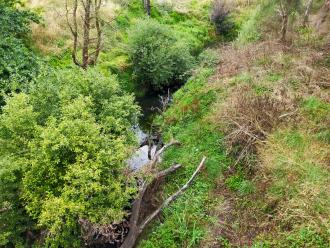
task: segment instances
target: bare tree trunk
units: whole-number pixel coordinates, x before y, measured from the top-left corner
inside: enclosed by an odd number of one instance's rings
[[[66,15],[67,23],[71,32],[73,39],[72,59],[75,64],[85,69],[89,66],[96,64],[98,59],[101,48],[102,42],[102,22],[100,16],[100,11],[102,3],[102,0],[73,0],[72,13],[70,13],[68,6],[68,0],[66,0],[65,7],[66,5]],[[83,13],[82,14],[83,23],[82,27],[78,27],[78,23],[77,19],[80,14],[79,11],[79,5],[81,5]],[[77,53],[81,51],[82,57],[78,59]],[[96,33],[96,37],[90,37],[95,33]],[[94,28],[97,32],[91,32]],[[78,34],[82,33],[82,37]]]
[[[102,0],[95,0],[95,24],[97,35],[96,40],[96,47],[92,58],[90,58],[90,65],[95,65],[99,56],[100,50],[101,50],[102,38],[101,21],[101,19],[99,15],[102,2]]]
[[[306,27],[308,25],[309,17],[311,9],[313,2],[313,0],[309,0],[307,4],[307,5],[304,15],[303,26]]]
[[[70,29],[71,33],[73,37],[73,45],[72,56],[71,54],[74,63],[79,66],[81,66],[81,65],[78,61],[77,56],[78,38],[78,33],[77,16],[78,0],[74,0],[73,5],[72,16],[72,26],[69,19],[69,17],[68,0],[66,0],[65,7],[66,5],[66,15],[67,23]]]
[[[149,17],[151,14],[151,4],[150,0],[143,0],[144,2],[144,7],[147,14]]]
[[[280,15],[282,19],[281,32],[281,36],[280,40],[283,42],[287,41],[286,40],[286,36],[288,23],[288,15],[287,11],[284,6],[283,2],[281,0],[280,5]]]
[[[82,68],[86,69],[89,64],[89,53],[90,35],[90,31],[91,11],[91,0],[86,0],[86,2],[84,5],[84,11],[85,9],[83,24],[83,38],[82,57]],[[81,1],[84,3],[84,0]]]

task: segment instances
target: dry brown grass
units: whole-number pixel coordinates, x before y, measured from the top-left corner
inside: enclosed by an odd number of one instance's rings
[[[29,0],[28,5],[31,8],[41,13],[42,19],[42,24],[32,24],[32,39],[36,48],[44,54],[57,54],[67,49],[72,47],[72,39],[70,31],[68,25],[67,25],[65,4],[66,0]],[[112,20],[116,12],[120,9],[120,5],[115,3],[111,1],[107,1],[102,7],[101,12],[102,19],[106,21]],[[78,26],[82,28],[82,19],[78,19]],[[70,7],[71,0],[68,0],[69,6]],[[77,31],[82,34],[81,30]]]
[[[301,106],[303,100],[312,96],[330,104],[330,92],[328,86],[330,82],[329,65],[326,61],[330,54],[329,44],[316,45],[303,42],[288,45],[270,41],[264,41],[242,47],[232,45],[220,48],[221,63],[216,73],[208,83],[219,90],[218,100],[214,105],[211,120],[225,135],[228,149],[237,161],[246,168],[254,167],[246,176],[256,186],[253,193],[243,196],[228,189],[222,179],[214,193],[215,197],[223,199],[212,215],[219,219],[209,228],[213,236],[226,238],[234,247],[250,246],[257,237],[266,237],[277,242],[290,233],[297,232],[303,226],[321,233],[330,228],[330,194],[330,145],[324,141],[318,140],[317,133],[330,127],[327,119],[316,123],[303,113]],[[210,236],[200,247],[221,247],[219,239]],[[235,166],[231,166],[225,178],[236,173]],[[300,134],[302,140],[295,141],[296,132]],[[258,159],[249,160],[251,154]],[[255,90],[259,88],[267,89],[261,92]],[[276,75],[277,79],[272,79],[269,75]]]
[[[308,96],[315,96],[329,102],[330,98],[330,91],[326,89],[330,79],[330,69],[320,63],[329,55],[328,44],[323,45],[317,48],[306,46],[299,47],[295,46],[290,47],[273,41],[265,41],[255,44],[251,44],[245,47],[237,47],[233,45],[220,48],[221,63],[215,75],[210,81],[213,85],[220,85],[225,91],[225,101],[222,93],[220,100],[215,105],[215,110],[211,119],[226,133],[226,141],[229,151],[235,151],[233,155],[240,161],[246,156],[256,152],[256,145],[266,139],[268,134],[282,124],[293,120],[298,115],[298,101]],[[264,88],[267,92],[259,93],[255,92],[255,88]],[[235,78],[241,75],[247,75],[236,82]],[[276,75],[275,80],[269,79],[270,75]]]
[[[264,141],[273,130],[281,124],[288,122],[295,118],[297,113],[297,101],[295,95],[290,95],[287,89],[283,88],[276,91],[272,94],[257,95],[250,86],[240,86],[233,91],[228,99],[222,105],[218,106],[214,119],[215,123],[220,123],[220,125],[227,135],[225,139],[227,146],[228,152],[237,158],[235,165],[236,165],[240,162],[244,161],[246,165],[251,166],[247,158],[251,153],[255,154],[257,150],[257,144]]]

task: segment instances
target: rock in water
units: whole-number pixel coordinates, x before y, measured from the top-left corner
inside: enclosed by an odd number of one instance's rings
[[[134,171],[136,171],[140,169],[150,161],[148,157],[148,145],[146,145],[141,147],[132,155],[132,156],[127,162],[130,168]],[[152,158],[155,154],[157,146],[154,145],[151,150],[151,156]]]
[[[136,136],[138,141],[139,145],[141,145],[147,142],[148,138],[148,135],[144,132],[143,132],[139,126],[140,125],[134,125],[132,129]]]

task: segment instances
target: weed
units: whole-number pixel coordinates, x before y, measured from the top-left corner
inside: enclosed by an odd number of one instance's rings
[[[249,73],[245,72],[243,72],[232,79],[234,85],[241,84],[248,84],[252,83],[253,79],[251,75]]]
[[[277,199],[277,213],[274,220],[276,221],[279,228],[283,228],[282,231],[289,229],[295,233],[301,227],[305,226],[314,230],[321,228],[329,228],[328,218],[330,214],[329,202],[330,198],[328,189],[330,174],[326,167],[329,155],[329,146],[316,140],[311,133],[288,129],[277,132],[268,139],[266,147],[261,151],[261,155],[263,167],[268,176],[272,178],[272,185],[269,189],[267,196],[268,199]],[[301,242],[302,236],[294,236],[294,241]],[[291,242],[290,239],[285,241],[286,245]],[[287,247],[300,247],[296,245]],[[283,248],[288,246],[279,246]]]

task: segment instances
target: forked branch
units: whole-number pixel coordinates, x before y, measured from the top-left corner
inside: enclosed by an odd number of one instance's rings
[[[122,244],[120,248],[133,248],[135,245],[139,237],[148,224],[156,217],[160,214],[160,212],[172,202],[176,200],[179,196],[183,194],[186,189],[192,184],[194,180],[203,168],[205,164],[206,158],[204,156],[200,163],[186,184],[182,186],[179,190],[166,199],[158,208],[140,223],[138,223],[139,221],[141,206],[143,199],[145,193],[148,187],[154,182],[160,178],[164,177],[171,173],[175,172],[177,169],[181,168],[181,164],[174,165],[167,169],[156,174],[156,175],[150,184],[146,185],[145,181],[142,185],[139,192],[138,197],[133,204],[132,214],[130,221],[130,229],[128,235],[125,239],[124,243]]]

